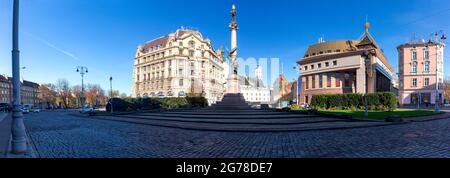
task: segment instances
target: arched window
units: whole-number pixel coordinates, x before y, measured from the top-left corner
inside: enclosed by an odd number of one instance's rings
[[[195,48],[195,42],[193,41],[189,41],[189,47],[191,48]]]
[[[412,72],[415,73],[417,72],[417,62],[413,62],[412,68]]]
[[[424,72],[429,72],[430,68],[430,63],[431,62],[427,61],[426,60],[424,68]]]

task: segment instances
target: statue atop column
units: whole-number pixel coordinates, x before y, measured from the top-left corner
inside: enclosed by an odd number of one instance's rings
[[[233,3],[231,13],[232,20],[230,24],[229,23],[229,27],[231,31],[231,49],[229,53],[229,57],[233,68],[233,74],[237,75],[238,65],[237,60],[236,62],[237,52],[237,35],[238,25],[236,19],[237,14],[236,9],[234,4]]]

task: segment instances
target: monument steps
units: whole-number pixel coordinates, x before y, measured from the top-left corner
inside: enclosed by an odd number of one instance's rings
[[[240,114],[231,115],[229,114],[225,115],[225,114],[216,113],[213,115],[212,113],[207,115],[200,113],[180,113],[176,114],[172,113],[144,113],[140,114],[137,114],[137,116],[147,116],[168,117],[189,118],[196,118],[217,119],[272,119],[293,118],[313,118],[318,116],[305,115],[299,114],[269,114],[265,113],[257,114],[250,114],[246,115]]]
[[[94,118],[114,121],[131,123],[174,128],[194,130],[215,131],[249,132],[274,132],[297,131],[320,130],[339,129],[343,129],[365,127],[374,127],[381,126],[390,125],[390,123],[382,122],[349,122],[345,120],[337,121],[307,122],[296,123],[278,124],[271,124],[249,123],[229,123],[231,124],[204,122],[189,122],[183,121],[163,120],[151,119],[135,118],[121,117],[101,116],[97,116]]]
[[[195,123],[200,123],[223,124],[258,124],[273,125],[294,124],[309,123],[332,122],[340,122],[344,120],[338,119],[331,120],[328,118],[321,118],[317,117],[311,118],[294,118],[272,119],[222,119],[212,118],[214,119],[208,118],[189,118],[167,117],[151,116],[129,115],[123,115],[122,117],[138,119],[149,120],[172,121],[178,122]]]

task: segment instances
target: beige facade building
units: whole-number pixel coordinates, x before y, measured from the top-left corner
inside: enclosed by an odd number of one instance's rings
[[[301,90],[299,98],[301,104],[310,103],[313,95],[322,94],[355,93],[366,93],[392,91],[392,78],[394,71],[383,52],[369,32],[369,23],[365,23],[365,32],[359,40],[342,40],[327,42],[321,41],[317,44],[310,46],[302,59],[298,61],[301,78]]]
[[[210,104],[221,100],[225,89],[227,64],[224,60],[223,54],[223,50],[214,50],[210,40],[203,37],[199,31],[184,29],[180,29],[175,32],[165,36],[149,41],[144,45],[138,47],[134,62],[132,90],[132,97],[183,97],[189,94],[202,95],[206,97]]]
[[[398,46],[399,68],[399,101],[401,105],[424,105],[435,104],[437,99],[441,104],[443,101],[443,89],[441,85],[437,90],[436,83],[443,83],[444,75],[444,52],[445,44],[437,41],[431,41],[426,42],[423,39],[416,42],[411,42]]]

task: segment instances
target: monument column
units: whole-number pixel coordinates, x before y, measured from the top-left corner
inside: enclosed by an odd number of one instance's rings
[[[235,94],[240,93],[238,75],[238,63],[236,57],[237,59],[237,35],[238,25],[236,21],[236,17],[237,15],[235,6],[233,3],[231,14],[232,20],[229,26],[229,27],[231,31],[231,49],[229,53],[229,57],[233,71],[231,73],[230,71],[230,76],[228,76],[228,84],[227,93]]]

